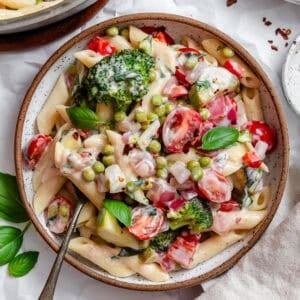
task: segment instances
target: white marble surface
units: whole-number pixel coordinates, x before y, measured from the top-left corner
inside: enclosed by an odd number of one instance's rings
[[[68,39],[87,27],[112,17],[137,12],[168,12],[191,17],[210,24],[225,32],[239,42],[261,63],[273,82],[281,98],[288,122],[289,128],[291,152],[290,161],[290,171],[285,193],[278,211],[268,230],[272,230],[279,222],[285,218],[300,196],[300,189],[297,178],[299,176],[300,162],[298,155],[300,148],[299,136],[300,120],[287,104],[282,93],[280,80],[281,76],[281,70],[288,48],[284,47],[285,41],[279,36],[275,36],[274,30],[278,27],[290,28],[292,32],[290,40],[300,33],[300,25],[299,21],[300,7],[280,0],[239,0],[237,4],[227,8],[225,0],[111,0],[103,10],[87,24],[79,30],[57,41],[43,47],[23,51],[0,53],[0,110],[1,114],[0,123],[0,168],[1,172],[15,173],[14,168],[13,146],[15,126],[19,109],[26,91],[37,72],[51,54]],[[56,292],[55,299],[109,299],[136,300],[140,299],[149,300],[154,298],[158,300],[184,300],[194,299],[199,293],[200,287],[168,292],[139,292],[120,289],[96,281],[84,275],[65,263],[62,269]],[[37,250],[41,252],[37,266],[28,276],[18,279],[8,277],[6,267],[0,267],[0,300],[36,299],[44,284],[55,256],[53,252],[32,227],[25,236],[23,250]],[[272,39],[279,48],[278,52],[272,51],[267,41]],[[274,23],[267,28],[262,21],[263,16],[270,20]],[[210,287],[208,282],[204,287]],[[0,221],[0,225],[6,222]]]

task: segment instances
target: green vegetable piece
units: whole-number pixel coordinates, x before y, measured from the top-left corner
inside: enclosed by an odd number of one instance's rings
[[[122,111],[118,111],[120,112],[116,112],[114,115],[114,119],[116,122],[120,122],[124,120],[126,117],[126,113]]]
[[[161,178],[166,179],[168,176],[168,170],[165,168],[161,168],[156,171],[156,176]]]
[[[235,53],[232,49],[228,47],[224,47],[221,51],[222,55],[227,58],[230,58],[234,56],[235,54]]]
[[[74,93],[73,98],[78,105],[85,101],[90,108],[94,109],[97,103],[111,103],[113,106],[115,111],[122,111],[126,112],[131,104],[141,101],[142,97],[148,93],[150,80],[149,75],[151,69],[154,68],[154,58],[139,50],[126,49],[105,57],[92,67],[89,70],[87,75],[78,86]]]
[[[126,186],[127,191],[131,193],[132,193],[138,189],[138,187],[134,181],[129,181]]]
[[[146,54],[151,55],[152,55],[153,50],[152,49],[152,36],[150,35],[145,38],[145,39],[140,42],[138,46],[140,50],[144,51]]]
[[[186,60],[185,65],[188,69],[194,69],[194,68],[197,64],[199,60],[198,61],[198,56],[196,55],[190,55],[188,59]]]
[[[211,85],[209,81],[208,80],[200,81],[198,80],[192,87],[190,90],[189,94],[189,98],[192,105],[194,107],[197,109],[203,105],[206,104],[207,101],[210,97],[211,89]]]
[[[193,233],[199,233],[202,231],[211,227],[213,222],[213,218],[211,209],[207,201],[196,197],[191,200],[185,203],[183,207],[176,211],[170,210],[167,215],[169,219],[169,223],[171,230],[175,230],[184,226],[188,226],[189,229],[193,231]]]
[[[114,37],[112,36],[117,36],[119,34],[119,30],[117,26],[112,26],[106,29],[106,35],[110,36]]]
[[[11,175],[2,173],[0,171],[0,217],[8,221],[19,223],[25,222],[29,219],[25,209],[22,204],[18,190],[17,182],[16,177]]]
[[[59,208],[59,213],[62,217],[66,217],[68,216],[70,211],[69,212],[69,207],[65,205],[61,205]]]
[[[141,111],[137,111],[135,115],[135,118],[137,122],[142,123],[146,121],[147,121],[147,115],[146,113]]]
[[[155,81],[157,77],[157,73],[156,73],[155,69],[151,69],[149,73],[149,77],[150,81],[151,82]]]
[[[106,155],[108,156],[103,156],[102,160],[105,166],[109,166],[115,163],[115,160],[113,155]]]
[[[159,106],[163,103],[163,99],[162,95],[158,94],[154,95],[153,94],[152,100],[152,104],[155,106]]]
[[[205,121],[209,119],[210,115],[210,111],[206,108],[201,108],[199,113],[200,113],[201,118]]]
[[[129,29],[127,28],[123,28],[122,30],[121,28],[120,35],[127,39],[129,38]]]
[[[200,166],[203,168],[209,167],[211,165],[212,161],[213,160],[209,157],[201,157],[199,160]]]
[[[23,232],[19,229],[14,227],[8,226],[0,226],[0,266],[4,265],[11,261],[15,256],[19,250],[22,244],[23,240],[23,235],[25,231]]]
[[[158,169],[167,167],[167,159],[164,157],[160,156],[156,158],[156,165]]]
[[[102,151],[104,155],[112,155],[114,152],[114,147],[112,145],[108,144],[104,146],[103,151]]]
[[[161,150],[161,144],[156,140],[152,140],[149,146],[149,148],[150,152],[155,153],[159,153]]]
[[[29,273],[34,267],[37,262],[39,254],[39,252],[33,251],[29,251],[20,254],[15,257],[9,262],[8,269],[9,274],[14,277],[21,277]]]
[[[243,143],[249,143],[247,142],[251,143],[252,141],[252,135],[247,128],[246,130],[242,131],[239,133],[238,142]]]
[[[150,248],[161,251],[167,251],[171,243],[172,244],[174,242],[179,233],[180,232],[176,231],[168,230],[170,231],[162,232],[160,233],[150,240]]]
[[[82,172],[82,176],[85,181],[89,182],[94,181],[95,177],[95,173],[92,168],[89,167],[89,168],[84,169]]]
[[[160,117],[164,117],[166,113],[166,109],[165,105],[160,105],[159,107],[155,107],[154,112]]]
[[[71,107],[66,109],[66,111],[73,125],[77,128],[88,130],[95,129],[101,122],[98,116],[95,112],[88,108],[76,107]]]
[[[143,251],[140,256],[141,260],[145,263],[153,263],[158,261],[159,256],[157,252],[153,249],[149,247]]]
[[[105,171],[105,167],[104,164],[99,161],[96,161],[93,166],[94,167],[92,167],[95,173],[103,173]]]
[[[152,122],[157,119],[158,119],[158,116],[154,113],[149,113],[147,116],[147,121],[148,119],[151,123]]]
[[[231,145],[237,141],[239,136],[239,132],[237,129],[229,127],[221,126],[213,128],[206,132],[202,138],[202,144],[201,149],[209,151],[221,149]]]
[[[129,207],[123,202],[118,200],[105,199],[103,203],[103,206],[114,216],[123,224],[126,226],[130,226],[131,224],[131,211]]]
[[[166,116],[161,116],[160,118],[159,116],[160,124],[163,124],[165,121],[166,120]]]
[[[196,160],[190,160],[189,162],[188,160],[187,167],[189,171],[190,169],[190,172],[193,168],[197,168],[198,167],[199,169],[200,165],[199,162]]]
[[[197,181],[201,180],[204,174],[203,169],[199,167],[195,167],[191,169],[191,178],[193,181]]]
[[[166,114],[168,114],[172,111],[174,110],[175,106],[175,105],[171,103],[167,103],[165,106],[165,110]]]

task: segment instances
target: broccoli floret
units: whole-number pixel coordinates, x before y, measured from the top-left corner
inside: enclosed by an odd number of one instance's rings
[[[151,239],[150,244],[150,248],[154,249],[155,250],[166,251],[172,242],[174,242],[179,233],[178,231],[174,231],[170,230],[171,231],[162,232],[157,235],[153,238]]]
[[[117,111],[126,111],[129,106],[132,102],[140,101],[143,96],[148,93],[150,80],[149,77],[149,72],[154,66],[154,61],[152,57],[145,53],[139,50],[124,50],[109,56],[105,57],[90,69],[79,90],[76,94],[75,100],[77,104],[81,104],[84,98],[86,99],[88,106],[93,107],[97,103],[101,102],[108,103],[112,102]]]
[[[184,206],[177,211],[171,211],[166,215],[170,220],[169,224],[171,229],[175,230],[184,226],[188,226],[189,229],[194,233],[198,233],[205,229],[212,227],[213,219],[211,209],[209,205],[206,200],[201,199],[196,197],[191,200],[185,203]]]

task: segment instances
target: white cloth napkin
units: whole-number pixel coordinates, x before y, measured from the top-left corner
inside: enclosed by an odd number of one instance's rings
[[[247,255],[242,258],[234,268],[215,280],[213,284],[198,298],[199,300],[212,299],[224,300],[228,299],[232,300],[236,299],[251,300],[269,299],[276,300],[292,300],[300,299],[300,260],[299,256],[300,252],[300,203],[299,201],[288,217],[273,231],[266,234]]]

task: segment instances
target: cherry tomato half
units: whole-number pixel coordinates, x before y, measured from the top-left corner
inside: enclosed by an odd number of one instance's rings
[[[38,162],[48,146],[52,140],[52,137],[48,135],[43,134],[39,134],[32,138],[27,147],[27,148],[25,152],[25,161],[28,167],[32,169],[33,169]]]
[[[182,86],[189,87],[190,85],[190,84],[186,79],[186,75],[177,65],[176,67],[175,76],[180,84],[184,85]]]
[[[242,68],[237,62],[229,59],[228,60],[227,59],[223,65],[224,69],[225,68],[233,74],[237,76],[239,80],[242,78],[243,69]]]
[[[100,37],[97,36],[93,38],[88,45],[87,48],[96,52],[102,55],[112,55],[115,51],[116,53],[116,48],[113,46],[107,41]]]
[[[252,168],[259,168],[261,165],[263,161],[256,153],[255,151],[248,151],[242,158],[244,163],[248,166]]]
[[[233,187],[232,184],[226,177],[212,169],[206,169],[203,178],[199,181],[198,182],[198,189],[201,195],[207,199],[213,202],[220,203],[228,201],[231,199],[231,192]]]
[[[46,221],[47,226],[51,232],[58,234],[65,232],[68,226],[73,215],[73,211],[74,211],[72,203],[67,199],[64,197],[60,195],[55,195],[54,197],[45,211],[44,214]]]
[[[245,129],[248,129],[252,135],[252,142],[254,146],[255,146],[258,141],[262,141],[268,144],[268,147],[267,152],[269,152],[275,147],[276,143],[276,139],[275,130],[267,124],[263,122],[259,121],[251,121],[246,124]]]
[[[221,203],[220,206],[220,211],[227,212],[233,211],[240,210],[240,205],[237,201],[233,200],[229,200],[229,201]]]
[[[202,120],[199,113],[192,109],[185,107],[180,106],[169,114],[164,122],[162,135],[164,144],[167,150],[171,152],[182,152],[187,144],[192,142],[192,140],[200,135],[199,131],[201,126]]]
[[[192,48],[186,47],[185,47],[178,49],[179,52],[186,53],[194,53],[200,55],[200,54],[199,50]]]
[[[129,232],[136,236],[140,240],[147,240],[151,238],[157,234],[160,230],[165,220],[163,210],[149,205],[148,206],[138,207],[133,208],[132,213],[132,223],[130,227],[128,227]]]
[[[173,38],[166,32],[165,31],[166,28],[163,26],[158,27],[148,26],[143,26],[145,27],[141,27],[141,30],[148,34],[152,35],[153,37],[158,39],[161,42],[166,44],[167,45],[173,45],[175,42]]]

